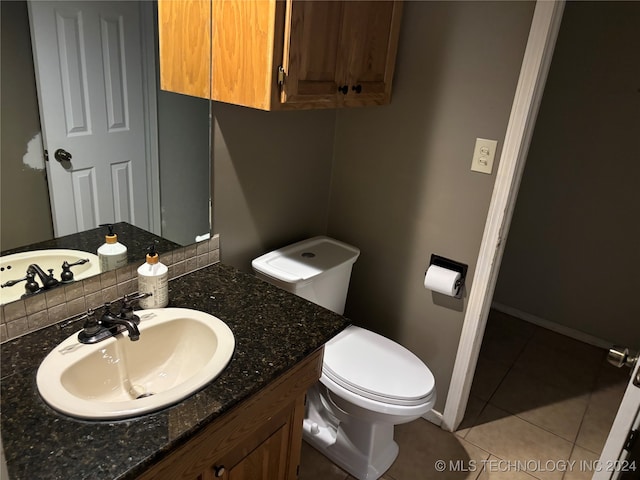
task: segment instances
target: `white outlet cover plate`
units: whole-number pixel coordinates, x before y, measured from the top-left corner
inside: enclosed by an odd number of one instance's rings
[[[493,164],[497,147],[497,141],[481,138],[477,138],[475,144],[471,168],[472,171],[488,174],[492,173]]]

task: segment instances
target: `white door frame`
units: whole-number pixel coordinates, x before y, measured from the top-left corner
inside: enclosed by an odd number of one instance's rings
[[[442,428],[451,431],[457,429],[464,416],[497,279],[506,240],[535,123],[554,49],[564,7],[564,1],[537,0],[508,124],[476,267],[445,407],[442,420]]]

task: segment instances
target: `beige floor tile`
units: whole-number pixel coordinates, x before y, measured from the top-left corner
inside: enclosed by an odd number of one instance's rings
[[[578,446],[574,446],[570,461],[569,467],[566,472],[563,480],[591,480],[596,466],[595,462],[599,459],[599,455],[593,453]]]
[[[509,462],[504,461],[492,455],[482,466],[481,473],[477,480],[535,480],[535,478],[521,469],[517,468]]]
[[[383,475],[383,476],[378,479],[380,480],[396,480],[391,477],[386,475]],[[356,478],[350,475],[349,475],[346,480],[357,480]]]
[[[527,324],[534,328],[524,327],[526,323],[500,312],[492,311],[488,320],[481,347],[480,355],[485,358],[510,366],[515,362],[529,341],[533,334],[535,326]]]
[[[616,412],[597,407],[590,404],[581,425],[575,444],[597,454],[600,454],[601,452],[616,415]]]
[[[618,378],[617,383],[600,381],[597,389],[593,391],[589,399],[589,404],[581,425],[576,442],[576,444],[594,453],[599,454],[603,447],[615,417],[626,388],[628,378]]]
[[[464,439],[501,459],[525,462],[532,461],[546,462],[551,461],[568,460],[572,450],[572,443],[560,437],[533,425],[498,408],[488,403],[478,420],[478,424],[472,428]],[[544,479],[561,479],[563,472],[539,472],[536,477]]]
[[[532,376],[536,377],[545,382],[565,389],[577,394],[584,394],[590,392],[595,385],[601,360],[592,358],[589,362],[573,356],[563,351],[554,349],[538,344],[529,343],[516,362],[514,366],[522,369]]]
[[[596,384],[598,388],[610,385],[621,385],[626,386],[630,378],[630,370],[626,368],[618,368],[610,364],[604,359],[602,362],[598,372],[598,376]]]
[[[433,479],[442,480],[452,479],[461,480],[475,480],[479,474],[478,470],[470,471],[471,460],[477,464],[489,457],[488,453],[452,433],[446,431],[422,419],[410,423],[396,426],[395,431],[395,437],[400,449],[399,456],[385,475],[395,480],[429,480]],[[444,470],[438,468],[438,461],[444,462]]]
[[[471,394],[487,402],[495,392],[499,385],[506,375],[509,370],[509,366],[481,356],[478,360],[471,389]]]
[[[487,402],[473,395],[472,394],[469,398],[466,409],[464,418],[455,434],[463,438],[467,435],[471,427],[475,425],[479,417]]]
[[[513,414],[533,424],[560,436],[574,443],[588,404],[589,394],[578,395],[573,394],[559,387],[549,384],[529,375],[521,369],[514,368],[508,374],[491,400],[490,403]]]
[[[307,443],[303,441],[300,466],[299,480],[345,480],[349,475],[334,464],[328,459]]]
[[[608,412],[617,412],[630,378],[629,375],[629,370],[627,370],[626,375],[620,379],[618,379],[616,383],[610,382],[609,383],[601,382],[596,386],[590,397],[589,404],[603,409]]]
[[[535,346],[540,346],[556,350],[567,354],[577,359],[581,362],[588,362],[590,366],[600,364],[606,354],[605,350],[580,341],[544,328],[540,328],[534,333],[530,343]]]

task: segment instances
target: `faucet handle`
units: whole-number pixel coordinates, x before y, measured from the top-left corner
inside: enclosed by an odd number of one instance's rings
[[[95,316],[95,311],[89,308],[85,316],[85,322],[83,326],[83,330],[89,335],[95,335],[99,331],[101,327]]]
[[[90,308],[86,312],[75,316],[65,321],[59,323],[58,326],[59,329],[62,329],[72,324],[81,320],[85,320],[85,327],[92,318],[95,322],[95,311]]]
[[[133,302],[146,298],[153,295],[152,293],[148,293],[136,292],[138,293],[129,294],[125,294],[123,298],[123,302],[128,305],[129,305]]]
[[[25,277],[20,279],[12,280],[8,281],[0,286],[0,288],[4,288],[13,286],[23,281],[26,281],[25,290],[25,295],[36,293],[40,290],[40,286],[35,279],[35,273],[32,269],[28,269]]]
[[[104,310],[103,313],[103,317],[110,315],[113,315],[111,311],[111,307],[112,303],[110,302],[105,302],[103,305]]]
[[[62,269],[61,278],[62,283],[71,283],[74,279],[74,274],[71,270],[71,267],[81,265],[89,262],[89,259],[81,259],[73,263],[70,263],[65,260],[62,265]]]
[[[120,312],[118,315],[120,318],[130,320],[137,324],[140,324],[140,317],[134,314],[134,303],[138,301],[152,295],[149,293],[136,293],[134,294],[125,294],[122,300],[122,304]]]

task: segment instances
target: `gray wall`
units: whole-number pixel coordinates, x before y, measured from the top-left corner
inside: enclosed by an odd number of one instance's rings
[[[310,236],[326,233],[335,118],[335,110],[293,112],[264,112],[237,106],[214,102],[214,227],[213,231],[220,234],[222,261],[246,271],[251,271],[251,260],[267,251]]]
[[[182,245],[189,245],[195,242],[195,236],[208,233],[210,229],[210,222],[208,205],[210,192],[209,101],[202,99],[158,90],[158,130],[160,181],[161,236]]]
[[[497,168],[497,161],[491,176],[469,171],[476,137],[498,139],[497,159],[501,150],[533,11],[533,4],[522,2],[408,2],[405,6],[392,105],[380,108],[339,111],[336,129],[335,163],[332,182],[329,234],[361,247],[361,257],[354,266],[346,313],[356,323],[382,333],[406,346],[422,359],[434,373],[438,390],[437,411],[443,411],[461,330],[466,299],[456,301],[424,289],[423,282],[430,255],[435,253],[469,264],[467,291],[472,287],[472,280]]]
[[[638,196],[640,177],[638,138],[640,131],[640,96],[638,92],[640,39],[640,2],[569,2],[566,7],[519,195],[494,298],[497,302],[525,313],[612,342],[637,347],[640,343],[637,269],[640,264],[640,200]]]
[[[469,171],[476,136],[495,139],[502,145],[533,11],[532,2],[406,2],[392,101],[390,106],[334,111],[266,113],[214,102],[215,129],[214,146],[214,232],[220,232],[222,261],[250,271],[250,260],[263,252],[312,235],[326,233],[358,246],[363,253],[354,266],[346,313],[355,323],[385,334],[413,350],[434,372],[438,387],[437,411],[443,409],[459,339],[465,302],[435,296],[421,286],[430,254],[437,253],[470,264],[470,287],[495,177]]]
[[[1,130],[0,165],[0,251],[53,238],[53,230],[43,156],[40,124],[26,2],[4,2],[0,2],[1,61],[0,96],[2,100],[0,123]]]

